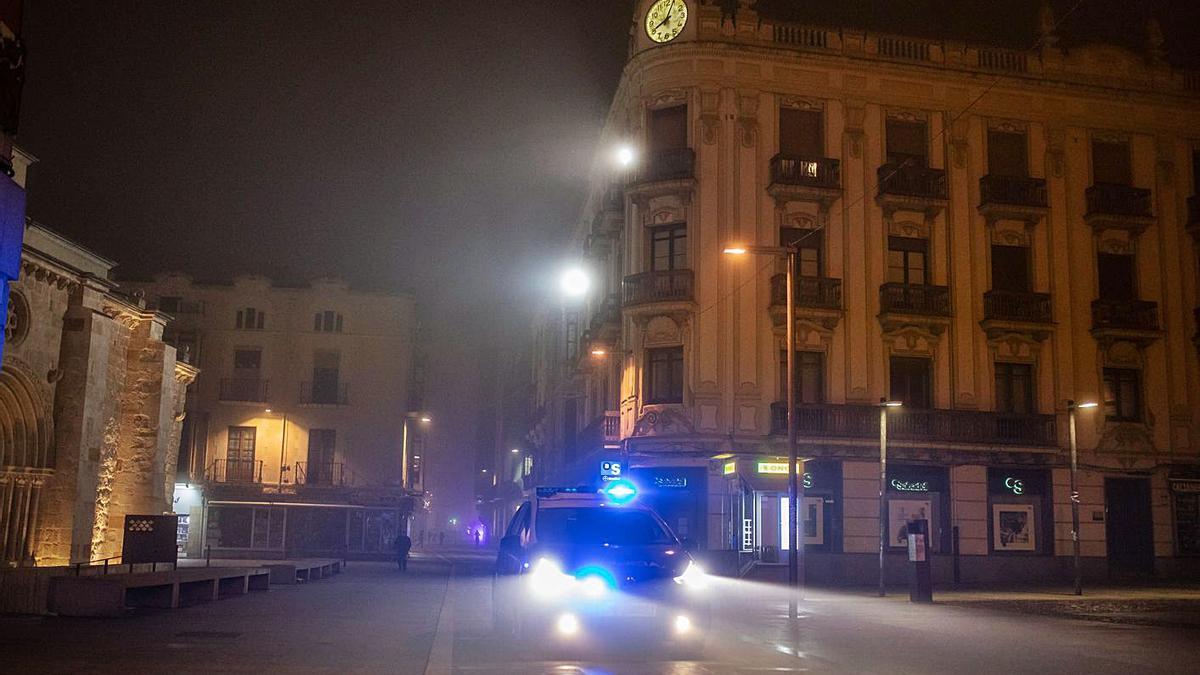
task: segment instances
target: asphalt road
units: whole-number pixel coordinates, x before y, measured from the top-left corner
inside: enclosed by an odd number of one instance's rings
[[[723,579],[711,589],[720,610],[702,658],[686,662],[644,645],[586,648],[529,649],[492,630],[490,564],[486,556],[458,555],[415,559],[406,575],[385,564],[353,563],[341,575],[306,585],[272,587],[272,591],[170,611],[140,611],[120,620],[0,617],[0,671],[16,673],[370,672],[495,674],[520,673],[761,673],[765,672],[960,673],[1084,672],[1089,673],[1194,672],[1200,631],[1177,627],[1134,625],[1015,613],[976,607],[910,604],[906,597],[876,598],[866,593],[810,592],[800,603],[802,617],[794,626],[786,620],[786,600],[779,588]]]

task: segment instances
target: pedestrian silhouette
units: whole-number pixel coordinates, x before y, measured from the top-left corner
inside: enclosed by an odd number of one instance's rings
[[[395,550],[398,569],[403,572],[407,570],[408,559],[410,551],[412,547],[412,540],[407,534],[399,533],[395,540]]]

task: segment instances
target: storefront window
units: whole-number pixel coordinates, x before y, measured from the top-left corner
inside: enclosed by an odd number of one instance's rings
[[[992,553],[1039,554],[1052,552],[1052,543],[1048,528],[1053,518],[1052,505],[1049,498],[1049,480],[1047,470],[1011,468],[990,468],[988,472],[988,499],[990,507],[990,517],[989,528]]]
[[[908,521],[916,519],[928,521],[930,549],[935,552],[945,552],[949,550],[949,505],[948,472],[946,468],[936,467],[895,465],[888,469],[886,486],[888,549],[894,553],[907,552]]]
[[[1171,481],[1171,490],[1173,495],[1176,532],[1177,548],[1179,555],[1188,556],[1200,556],[1200,479],[1181,479]]]

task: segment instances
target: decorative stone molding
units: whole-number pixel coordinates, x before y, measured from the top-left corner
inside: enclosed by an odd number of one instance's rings
[[[784,108],[822,112],[824,111],[824,100],[815,98],[787,95],[783,95],[779,97],[779,107]]]
[[[994,335],[988,335],[988,343],[993,361],[1015,363],[1036,364],[1040,356],[1043,342],[1048,336],[1048,331],[1022,332],[1008,331]]]
[[[1108,130],[1095,130],[1091,132],[1091,141],[1096,142],[1119,144],[1128,144],[1130,139],[1127,133]]]
[[[709,91],[701,90],[699,95],[700,105],[700,122],[702,143],[710,145],[716,143],[719,137],[721,123],[720,110],[720,91]]]
[[[688,98],[688,93],[687,89],[681,88],[673,88],[658,93],[646,101],[646,109],[654,109],[671,107],[677,105],[687,104]]]
[[[740,92],[737,99],[739,136],[743,147],[748,148],[754,147],[758,136],[758,108],[759,100],[756,92]]]
[[[1133,255],[1136,251],[1136,240],[1130,231],[1121,229],[1105,229],[1096,234],[1096,247],[1098,252],[1120,255]]]
[[[29,279],[52,286],[57,289],[70,291],[75,289],[79,283],[77,279],[37,260],[23,256],[21,263],[22,278]]]
[[[683,336],[684,326],[673,317],[662,315],[649,317],[644,330],[643,347],[677,346],[683,344]]]
[[[174,369],[174,380],[185,387],[192,384],[198,376],[200,369],[187,363],[176,361]]]
[[[919,222],[912,220],[904,220],[898,221],[894,219],[894,212],[891,218],[888,219],[887,228],[889,235],[898,237],[928,239],[931,233],[931,227],[930,222],[926,219]]]
[[[1107,423],[1097,446],[1097,453],[1106,454],[1123,454],[1130,453],[1144,457],[1154,456],[1156,449],[1147,425],[1140,423],[1121,422],[1123,423]]]
[[[1028,132],[1028,123],[1018,120],[998,119],[988,119],[986,128],[990,131],[995,131],[1007,133],[1011,133],[1024,134]]]
[[[887,120],[893,120],[916,123],[927,122],[929,116],[927,112],[921,110],[902,108],[889,108],[885,108],[885,115]]]
[[[845,120],[844,134],[849,143],[849,151],[852,158],[858,159],[862,157],[865,134],[865,102],[858,100],[847,100],[844,104]]]
[[[1134,368],[1140,369],[1144,367],[1144,356],[1140,347],[1135,343],[1130,341],[1112,340],[1102,346],[1101,355],[1103,366]]]
[[[888,355],[907,356],[916,356],[934,358],[940,341],[940,336],[944,331],[945,327],[936,325],[924,326],[909,325],[885,326],[883,336]]]
[[[1032,246],[1031,233],[1034,223],[1027,221],[1018,221],[1007,219],[1000,219],[989,222],[990,230],[990,239],[992,244],[1006,246],[1021,246],[1028,247]]]
[[[648,404],[643,407],[641,415],[634,424],[633,436],[641,437],[671,435],[684,435],[694,433],[694,424],[684,413],[680,405],[662,405]]]
[[[969,122],[965,116],[955,119],[953,111],[948,111],[945,115],[946,120],[950,120],[950,136],[949,140],[951,159],[955,168],[960,169],[966,168],[969,158],[969,144],[968,140],[969,128]]]

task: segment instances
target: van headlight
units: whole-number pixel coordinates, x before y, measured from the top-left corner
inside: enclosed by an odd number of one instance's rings
[[[693,590],[702,590],[707,587],[709,581],[707,575],[699,565],[694,561],[690,561],[682,574],[674,578],[674,582],[687,588]]]
[[[561,566],[547,558],[539,558],[533,566],[528,576],[528,584],[533,595],[541,599],[551,599],[560,597],[566,594],[576,582],[575,578],[563,572]]]

